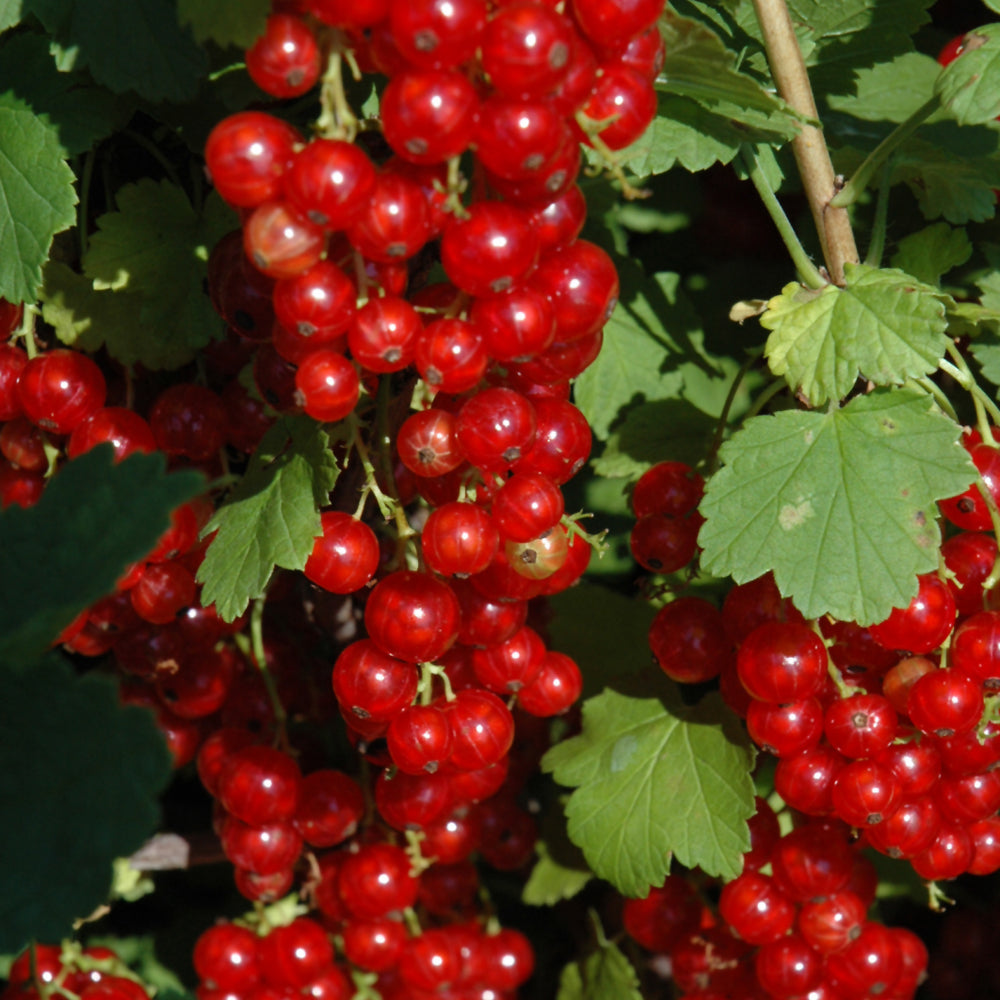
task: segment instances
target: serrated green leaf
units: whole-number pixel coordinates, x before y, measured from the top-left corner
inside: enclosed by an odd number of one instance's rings
[[[96,81],[119,93],[131,90],[150,101],[183,101],[194,96],[199,79],[208,71],[207,53],[196,45],[188,29],[180,27],[174,3],[169,0],[29,0],[31,12],[37,16],[64,54],[61,68],[88,68]]]
[[[45,265],[39,297],[42,303],[42,318],[52,326],[61,342],[86,352],[95,352],[106,344],[110,354],[125,365],[138,361],[138,355],[134,353],[134,342],[140,340],[136,334],[134,319],[139,305],[136,296],[119,293],[95,291],[90,280],[57,261],[50,261]]]
[[[24,0],[0,0],[0,32],[4,31],[20,22],[24,15]]]
[[[979,366],[982,376],[995,386],[1000,386],[1000,334],[995,327],[999,324],[994,323],[994,329],[983,332],[970,345],[970,350]],[[1000,321],[1000,314],[996,315]]]
[[[687,867],[699,867],[710,875],[733,878],[742,870],[742,854],[750,848],[747,821],[754,812],[753,749],[734,715],[717,694],[709,695],[693,708],[682,706],[671,687],[663,697],[634,697],[609,689],[584,703],[582,732],[548,750],[541,764],[562,785],[574,788],[566,807],[569,837],[581,848],[593,871],[628,896],[642,896],[652,886],[660,886],[669,872],[671,854]]]
[[[214,514],[203,534],[215,533],[196,577],[203,584],[202,603],[214,604],[223,620],[232,621],[244,612],[250,601],[263,596],[275,567],[301,571],[321,530],[319,509],[327,504],[338,473],[327,435],[320,424],[306,416],[285,416],[276,421],[264,436],[244,476],[229,501]]]
[[[170,182],[146,179],[119,189],[118,210],[100,215],[83,262],[84,272],[92,280],[95,291],[127,296],[132,316],[128,336],[112,323],[119,317],[112,306],[90,299],[80,304],[83,310],[103,310],[108,331],[101,336],[121,363],[140,363],[150,369],[175,368],[191,361],[199,349],[221,334],[222,324],[205,290],[208,254],[217,241],[236,225],[236,217],[213,192],[200,215],[194,211],[183,191]],[[60,290],[71,295],[77,282]],[[74,314],[73,323],[81,322]]]
[[[580,850],[569,840],[566,827],[566,818],[560,803],[556,802],[545,812],[541,834],[535,846],[537,860],[522,891],[522,903],[535,906],[551,906],[562,900],[571,898],[578,894],[593,877]]]
[[[41,282],[41,269],[48,256],[54,235],[74,224],[77,199],[73,185],[74,176],[65,159],[56,130],[11,93],[0,94],[0,248],[0,296],[14,302],[34,302]]]
[[[605,586],[582,581],[577,585],[549,599],[555,614],[549,628],[553,646],[571,656],[581,669],[584,681],[584,698],[595,694],[621,675],[639,671],[651,663],[651,655],[644,641],[656,611],[647,602],[627,597]]]
[[[597,474],[604,477],[636,479],[657,462],[669,459],[696,464],[707,452],[716,421],[683,399],[667,399],[641,404],[629,410],[620,426],[610,434],[605,449],[591,464]]]
[[[149,710],[120,706],[115,681],[93,673],[80,679],[57,654],[51,654],[32,670],[19,673],[0,667],[0,725],[5,737],[0,743],[0,807],[5,818],[0,835],[0,951],[17,951],[30,940],[57,941],[71,933],[73,920],[87,916],[105,900],[111,883],[113,859],[133,852],[155,828],[158,818],[157,797],[171,775],[170,754]]]
[[[711,112],[690,98],[661,93],[658,97],[657,115],[641,139],[616,155],[622,167],[640,178],[662,173],[679,165],[692,172],[704,170],[716,163],[729,163],[749,136],[728,120]],[[587,152],[590,162],[600,162],[596,153]]]
[[[608,941],[601,930],[597,949],[585,959],[567,964],[561,973],[557,1000],[642,1000],[637,973],[625,955],[615,943]]]
[[[993,121],[1000,113],[1000,24],[990,24],[976,29],[965,36],[964,49],[960,56],[943,69],[937,79],[935,90],[947,110],[961,125],[981,124]]]
[[[966,262],[972,254],[972,245],[964,230],[952,228],[944,222],[940,222],[903,238],[891,260],[891,265],[930,285],[937,285],[944,274]]]
[[[829,95],[827,104],[833,109],[867,121],[886,121],[898,123],[906,119],[932,96],[941,67],[933,57],[918,52],[906,52],[891,59],[860,70],[856,73],[856,85],[853,94]]]
[[[106,444],[64,464],[48,485],[39,501],[31,508],[12,507],[0,512],[0,660],[9,664],[27,663],[39,656],[78,612],[113,590],[125,567],[147,555],[169,525],[169,515],[175,508],[205,488],[203,475],[188,470],[167,474],[163,454],[135,454],[120,463],[113,463],[113,449]]]
[[[637,269],[626,265],[619,268],[622,285],[619,302],[604,330],[604,345],[597,359],[574,383],[575,403],[587,417],[595,436],[605,440],[614,422],[630,407],[643,402],[682,396],[687,379],[725,378],[726,370],[720,361],[708,357],[703,348],[703,334],[698,316],[680,286],[680,276],[671,272],[664,272],[648,278]]]
[[[910,390],[877,390],[828,413],[790,411],[751,419],[719,451],[725,465],[709,480],[700,510],[707,520],[699,535],[704,570],[744,583],[772,570],[779,589],[810,619],[830,614],[835,618],[865,625],[884,620],[894,607],[905,607],[917,591],[917,575],[937,568],[940,538],[935,501],[961,493],[976,477],[967,454],[960,444],[961,427],[935,410],[930,399]]]
[[[985,221],[994,217],[996,209],[995,189],[1000,186],[1000,160],[994,158],[962,156],[919,139],[912,139],[893,157],[892,182],[905,181],[917,199],[922,212],[927,219],[943,218],[954,225]]]
[[[245,49],[250,47],[264,31],[265,23],[271,7],[270,0],[178,0],[178,13],[181,24],[189,25],[196,40],[202,44],[210,40],[223,47],[232,46]]]
[[[29,105],[38,114],[43,115],[55,126],[61,146],[69,155],[89,150],[95,142],[124,126],[134,111],[134,102],[97,85],[84,73],[59,72],[50,52],[48,41],[43,35],[32,32],[12,34],[0,44],[0,91],[10,91]]]
[[[771,332],[764,349],[773,374],[785,377],[792,389],[803,393],[815,407],[847,395],[860,375],[879,385],[902,384],[907,378],[923,376],[935,369],[947,345],[945,307],[936,288],[921,283],[902,271],[849,264],[845,266],[845,288],[829,285],[817,292],[792,282],[770,301],[759,322]]]
[[[800,118],[755,79],[735,68],[735,54],[725,46],[715,32],[697,21],[679,16],[668,8],[659,22],[665,45],[664,64],[656,84],[661,92],[692,99],[712,114],[732,122],[737,122],[747,130],[743,141],[780,144],[794,137],[800,129]]]

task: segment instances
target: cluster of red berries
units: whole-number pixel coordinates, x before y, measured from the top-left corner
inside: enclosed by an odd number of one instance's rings
[[[71,996],[89,1000],[150,1000],[150,993],[120,957],[110,948],[96,945],[83,948],[75,944],[63,945],[34,944],[13,959],[8,975],[8,982],[2,994],[5,1000],[42,1000],[43,996]]]
[[[671,976],[685,997],[752,1000],[775,998],[807,998],[811,1000],[910,1000],[927,973],[928,953],[921,939],[909,929],[888,927],[866,916],[875,898],[877,878],[873,865],[849,839],[849,829],[841,823],[813,819],[781,836],[777,815],[760,799],[758,811],[751,823],[751,849],[744,857],[743,873],[723,887],[715,910],[705,904],[688,878],[675,874],[642,899],[627,900],[623,911],[626,931],[645,948],[671,956]]]

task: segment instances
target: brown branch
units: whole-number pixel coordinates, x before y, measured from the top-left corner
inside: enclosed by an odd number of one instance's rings
[[[834,170],[822,130],[814,125],[805,125],[792,143],[793,150],[818,233],[829,275],[836,284],[844,284],[844,263],[859,261],[857,248],[846,209],[831,207],[830,202],[837,192]],[[754,6],[763,34],[769,64],[780,96],[793,110],[810,119],[818,119],[817,109],[803,58],[785,0],[754,0]]]

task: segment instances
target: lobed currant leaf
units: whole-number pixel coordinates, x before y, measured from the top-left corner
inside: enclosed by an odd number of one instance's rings
[[[200,44],[212,41],[223,47],[232,46],[248,49],[264,31],[267,16],[271,8],[270,0],[178,0],[178,14],[181,25],[189,25],[196,41]]]
[[[967,454],[960,444],[961,428],[934,408],[931,399],[911,390],[878,390],[827,413],[791,411],[751,419],[719,450],[724,467],[710,479],[700,510],[707,520],[699,535],[703,570],[744,583],[773,570],[780,593],[789,597],[808,619],[827,615],[864,625],[884,620],[894,607],[905,607],[917,591],[917,574],[937,569],[940,538],[935,501],[961,493],[976,476]]]
[[[945,307],[937,290],[898,270],[845,264],[845,288],[829,285],[817,291],[792,282],[770,301],[759,322],[771,332],[764,349],[773,374],[785,377],[792,389],[803,393],[814,407],[847,395],[860,375],[879,385],[896,384],[934,371],[947,345]]]
[[[6,31],[9,28],[19,23],[25,14],[24,5],[24,0],[0,0],[0,32]]]
[[[119,189],[118,210],[100,215],[83,262],[84,272],[93,282],[94,291],[128,295],[131,317],[127,338],[119,327],[109,326],[107,335],[122,363],[140,363],[149,368],[176,368],[191,361],[197,351],[219,335],[223,326],[204,289],[209,249],[234,226],[235,216],[215,193],[207,198],[202,213],[195,212],[182,189],[165,180],[158,182],[146,179]],[[83,308],[99,308],[93,298]]]
[[[28,104],[36,114],[44,115],[57,131],[60,145],[70,155],[86,152],[99,140],[124,126],[133,113],[135,102],[131,95],[118,95],[97,84],[84,72],[60,72],[53,59],[48,41],[43,35],[32,32],[19,32],[6,37],[0,45],[0,92],[9,91]]]
[[[598,940],[596,950],[584,959],[566,965],[561,974],[556,1000],[603,1000],[613,997],[617,1000],[642,1000],[637,973],[627,957],[615,943],[607,940],[602,930],[598,925]]]
[[[202,603],[215,604],[220,617],[230,622],[243,613],[250,601],[263,596],[275,567],[303,570],[316,538],[321,532],[320,507],[325,506],[339,474],[327,433],[320,424],[306,416],[283,416],[268,430],[255,452],[244,476],[226,504],[217,510],[204,530],[205,535],[215,532],[196,577],[203,584]]]
[[[633,637],[647,633],[655,613],[648,603],[631,599],[609,588],[584,580],[573,587],[549,598],[554,614],[549,630],[553,647],[573,658],[581,669],[584,680],[584,697],[599,693],[605,685],[623,674],[636,672],[649,665],[649,653],[642,643],[636,643]]]
[[[41,269],[48,256],[55,234],[74,225],[76,218],[74,208],[77,202],[72,171],[67,163],[56,129],[15,96],[8,92],[0,95],[0,244],[5,249],[0,256],[0,297],[13,302],[35,301],[41,278]]]
[[[569,837],[581,848],[592,870],[627,896],[643,895],[651,885],[661,885],[669,871],[672,854],[686,867],[699,867],[710,875],[732,878],[742,870],[742,855],[750,845],[747,821],[754,811],[754,789],[750,774],[754,752],[748,739],[718,695],[710,695],[693,707],[682,706],[672,685],[664,697],[629,696],[610,689],[584,702],[582,733],[551,748],[541,764],[560,784],[574,788],[566,807]]]
[[[966,35],[963,53],[942,70],[936,82],[935,90],[943,105],[961,125],[990,123],[1000,115],[1000,24],[989,24],[975,29]]]
[[[972,253],[972,245],[964,229],[956,229],[943,222],[939,222],[901,239],[891,260],[892,266],[930,285],[939,284],[942,276],[967,261]]]
[[[149,101],[182,101],[194,97],[198,81],[208,69],[208,54],[196,45],[189,31],[180,25],[175,4],[169,0],[31,0],[30,8],[64,53],[60,69],[87,67],[96,81],[119,93],[134,91]]]
[[[94,673],[79,678],[61,656],[50,653],[30,671],[19,673],[0,666],[0,721],[5,737],[0,746],[0,803],[7,818],[0,836],[3,861],[0,872],[0,951],[16,952],[31,939],[57,941],[71,933],[73,920],[87,916],[108,897],[114,859],[134,852],[155,829],[158,819],[157,798],[171,775],[170,755],[149,710],[119,705],[115,681]]]
[[[171,511],[205,487],[202,475],[191,471],[167,473],[164,454],[135,454],[120,463],[112,463],[113,449],[102,445],[66,463],[52,479],[37,504],[25,510],[14,506],[0,513],[0,656],[8,664],[29,663],[42,652],[81,610],[113,590],[125,567],[147,555],[167,528]]]

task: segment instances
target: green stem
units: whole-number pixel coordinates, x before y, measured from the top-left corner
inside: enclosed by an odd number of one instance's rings
[[[913,112],[905,121],[901,123],[868,155],[849,180],[830,202],[831,206],[838,208],[845,208],[855,203],[867,186],[878,169],[902,143],[906,141],[937,109],[940,102],[936,94]]]
[[[15,336],[23,341],[23,345],[29,360],[35,357],[38,352],[38,348],[34,333],[36,318],[36,307],[29,304],[25,304],[20,326]]]
[[[930,378],[922,377],[911,381],[933,397],[940,409],[958,423],[958,417],[950,401],[942,390]]]
[[[183,189],[179,174],[174,166],[163,153],[158,146],[140,133],[130,129],[124,129],[121,134],[126,136],[139,146],[160,165],[170,180],[178,187]]]
[[[873,267],[880,267],[884,251],[887,227],[888,206],[891,183],[891,159],[887,159],[883,169],[882,181],[880,185],[873,222],[871,240],[865,261],[866,265]]]
[[[781,391],[787,388],[787,383],[782,379],[776,379],[770,386],[761,393],[751,406],[743,418],[744,423],[748,420],[758,415],[763,408]]]
[[[759,348],[750,352],[733,379],[716,426],[711,445],[705,458],[705,466],[710,469],[714,469],[717,463],[717,455],[728,425],[730,413],[740,387],[751,368],[761,357],[763,349]]]
[[[336,45],[331,51],[322,81],[320,96],[322,110],[316,124],[317,132],[322,138],[337,139],[352,143],[359,129],[359,121],[347,101],[343,81],[343,56],[341,48]]]
[[[79,184],[79,198],[77,232],[79,251],[81,260],[86,254],[88,246],[88,226],[90,191],[96,156],[95,149],[90,149],[85,156]]]
[[[266,601],[263,597],[255,600],[251,607],[250,631],[252,659],[261,676],[274,712],[277,730],[276,745],[287,753],[291,750],[287,734],[287,714],[281,701],[274,678],[267,665],[266,655],[263,639],[263,615]]]
[[[757,157],[751,146],[745,145],[741,147],[741,156],[748,174],[778,231],[803,282],[810,288],[819,289],[825,287],[828,283],[810,259],[761,168]]]
[[[994,423],[1000,425],[1000,410],[989,396],[977,383],[965,360],[955,345],[950,342],[947,349],[952,359],[953,364],[943,359],[938,363],[941,370],[955,378],[959,385],[971,394],[978,416],[980,407],[985,407]],[[988,420],[983,416],[980,422],[982,430],[984,443],[993,444],[994,441]]]

